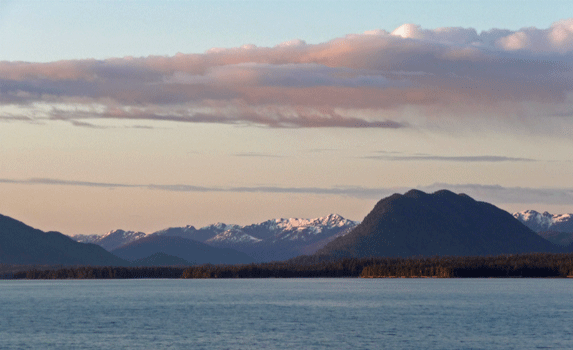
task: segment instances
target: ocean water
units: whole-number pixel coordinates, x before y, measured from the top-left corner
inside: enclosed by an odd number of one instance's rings
[[[145,279],[141,280],[110,280],[0,281],[0,349],[569,349],[573,348],[573,279],[257,279],[235,280],[175,280]]]

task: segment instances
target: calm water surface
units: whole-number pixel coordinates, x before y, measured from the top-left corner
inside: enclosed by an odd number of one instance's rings
[[[149,280],[0,281],[0,349],[341,349],[573,349],[573,279],[279,279],[225,280]]]

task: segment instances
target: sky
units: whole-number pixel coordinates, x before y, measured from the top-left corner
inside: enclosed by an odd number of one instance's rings
[[[168,227],[190,225],[198,227],[217,222],[247,224],[283,217],[312,218],[336,213],[353,220],[362,220],[380,198],[414,188],[429,192],[445,188],[495,205],[510,212],[531,209],[559,214],[573,211],[573,9],[568,1],[234,1],[0,1],[0,212],[44,231],[53,230],[68,234],[103,234],[115,228],[151,232]]]

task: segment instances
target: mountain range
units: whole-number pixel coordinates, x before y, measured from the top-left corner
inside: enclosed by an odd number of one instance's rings
[[[488,203],[476,201],[468,196],[444,190],[429,194],[416,190],[411,190],[404,194],[395,194],[379,201],[361,223],[349,220],[335,214],[313,219],[274,219],[255,224],[242,226],[219,223],[197,229],[193,226],[173,227],[151,233],[133,231],[113,230],[102,236],[72,236],[77,242],[59,232],[45,232],[35,229],[9,217],[0,215],[0,264],[141,266],[203,264],[231,264],[285,260],[305,255],[320,259],[386,256],[429,256],[446,255],[457,256],[511,254],[537,252],[573,252],[573,214],[550,215],[529,210],[512,215]]]
[[[351,231],[359,222],[346,219],[335,213],[327,216],[313,219],[285,218],[268,220],[261,223],[242,226],[219,223],[197,229],[193,226],[173,227],[154,232],[150,234],[135,231],[113,230],[102,236],[93,235],[87,236],[80,235],[72,236],[76,241],[97,244],[115,253],[121,248],[125,246],[153,236],[167,236],[184,238],[203,243],[216,248],[232,249],[249,255],[253,261],[262,262],[277,260],[285,260],[303,254],[312,254],[332,240]],[[167,254],[183,257],[164,250]]]

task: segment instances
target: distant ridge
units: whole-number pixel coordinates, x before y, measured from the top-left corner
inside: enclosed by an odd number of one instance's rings
[[[447,190],[443,190],[430,194],[417,190],[411,190],[404,194],[395,194],[379,201],[374,208],[355,229],[348,234],[333,240],[316,253],[317,256],[336,258],[345,257],[375,257],[446,256],[478,256],[538,252],[562,252],[560,248],[540,237],[508,213],[488,203],[479,202],[464,194],[456,194]]]
[[[198,229],[190,225],[182,227],[171,227],[148,234],[142,232],[118,230],[113,230],[102,236],[90,235],[80,235],[72,236],[73,239],[83,242],[95,243],[105,248],[109,251],[113,251],[126,245],[151,236],[168,236],[185,238],[204,243],[212,247],[233,249],[248,254],[254,261],[261,262],[284,260],[303,254],[312,254],[336,237],[346,234],[358,224],[358,222],[346,219],[336,213],[312,219],[292,218],[281,218],[268,220],[260,223],[242,226],[231,224],[218,223],[206,226]]]
[[[311,254],[336,237],[347,233],[358,224],[358,222],[346,219],[336,214],[331,214],[327,216],[312,219],[290,218],[281,218],[268,220],[260,223],[243,226],[235,225],[228,225],[221,223],[204,227],[200,229],[196,229],[192,226],[177,228],[171,228],[154,233],[153,235],[161,235],[178,236],[192,239],[203,242],[214,247],[233,249],[247,254],[257,262],[266,262],[284,260],[292,258],[302,254]]]
[[[129,263],[113,255],[98,245],[79,243],[58,232],[44,232],[26,225],[21,222],[6,216],[0,215],[0,264],[10,264],[59,265],[125,266]]]

